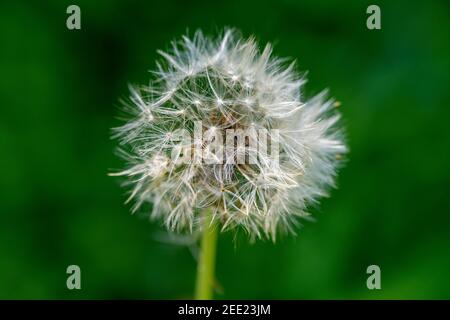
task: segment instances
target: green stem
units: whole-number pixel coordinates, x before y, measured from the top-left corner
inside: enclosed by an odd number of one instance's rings
[[[206,209],[203,213],[203,228],[197,270],[197,274],[195,298],[197,300],[209,300],[213,298],[214,277],[215,261],[217,237],[217,227],[212,221],[212,215],[210,210]]]

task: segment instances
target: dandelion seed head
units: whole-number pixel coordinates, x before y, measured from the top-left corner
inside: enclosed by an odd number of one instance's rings
[[[210,207],[214,218],[224,230],[243,228],[253,238],[275,238],[278,231],[294,232],[299,219],[307,216],[308,205],[315,203],[333,187],[337,170],[347,149],[339,123],[340,116],[335,103],[322,93],[308,100],[303,99],[304,79],[295,71],[294,64],[286,66],[282,60],[272,56],[272,47],[268,43],[261,52],[254,38],[242,39],[236,31],[228,29],[216,39],[207,38],[199,31],[191,38],[185,37],[173,43],[173,49],[168,52],[159,51],[163,59],[154,73],[154,81],[148,86],[130,87],[130,97],[127,109],[131,116],[127,122],[114,130],[114,137],[119,139],[121,152],[129,167],[112,175],[126,176],[126,185],[131,187],[129,199],[134,201],[133,211],[138,210],[145,203],[152,203],[151,217],[162,221],[170,230],[194,232],[201,227],[199,211]],[[268,146],[278,145],[276,154],[264,153],[254,145],[261,140],[255,132],[246,136],[244,145],[236,147],[226,145],[222,153],[217,153],[208,140],[217,140],[218,132],[225,138],[227,130],[247,130],[251,128],[267,131]],[[179,139],[179,131],[193,135],[193,140]],[[197,129],[202,133],[207,132],[203,140],[194,136]],[[248,159],[250,163],[235,163],[237,158]],[[219,155],[223,155],[222,163],[217,162]],[[198,146],[204,159],[199,159]],[[203,123],[199,129],[195,127],[198,122]],[[185,157],[190,161],[179,161]]]

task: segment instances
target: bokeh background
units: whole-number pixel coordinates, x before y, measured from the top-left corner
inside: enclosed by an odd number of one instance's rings
[[[382,30],[369,31],[366,27],[368,1],[231,0],[227,1],[56,1],[1,1],[0,13],[0,298],[53,299],[172,299],[192,297],[196,264],[190,247],[165,243],[161,227],[129,212],[124,193],[117,180],[106,175],[109,170],[124,165],[113,153],[115,142],[110,140],[110,128],[118,125],[118,99],[127,95],[127,83],[147,83],[156,58],[156,50],[168,48],[170,40],[199,28],[212,35],[225,26],[238,27],[245,36],[253,34],[263,43],[269,41],[275,44],[274,54],[298,60],[298,70],[308,71],[307,96],[311,97],[325,88],[340,102],[351,150],[347,165],[340,173],[337,190],[317,208],[311,208],[318,222],[305,222],[297,237],[284,237],[275,244],[268,242],[247,243],[245,236],[234,240],[231,234],[221,234],[217,260],[218,298],[329,299],[450,299],[450,164],[450,96],[449,92],[450,48],[450,7],[447,1],[376,1],[382,11]],[[82,290],[69,291],[66,287],[66,267],[72,264],[80,265],[82,274]],[[366,267],[372,264],[380,265],[382,274],[382,289],[371,291],[366,288]],[[66,28],[66,7],[71,4],[80,5],[82,30],[72,32]]]

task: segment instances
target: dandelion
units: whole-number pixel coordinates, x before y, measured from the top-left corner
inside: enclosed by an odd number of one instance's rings
[[[241,39],[235,30],[227,30],[215,40],[206,37],[199,31],[191,38],[185,37],[173,43],[170,52],[159,52],[164,59],[158,64],[151,85],[130,87],[130,97],[124,108],[132,117],[122,126],[114,129],[114,137],[120,141],[119,152],[129,164],[125,170],[111,174],[127,177],[126,184],[131,187],[128,201],[134,200],[133,211],[137,210],[145,203],[153,204],[149,217],[161,220],[170,231],[202,233],[197,290],[197,298],[211,298],[216,231],[244,229],[252,239],[269,238],[274,240],[279,232],[294,232],[299,219],[308,217],[307,206],[327,195],[327,190],[334,186],[334,180],[341,157],[347,151],[338,122],[340,116],[333,101],[326,98],[326,93],[322,93],[309,100],[304,100],[302,95],[305,78],[296,74],[294,62],[286,66],[282,60],[271,56],[272,48],[268,43],[261,52],[253,38]]]

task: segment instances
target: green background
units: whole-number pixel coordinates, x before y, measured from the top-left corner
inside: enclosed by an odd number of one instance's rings
[[[275,44],[274,55],[296,58],[299,70],[310,72],[306,92],[308,98],[326,88],[340,101],[350,148],[349,160],[338,179],[339,188],[312,210],[318,222],[305,222],[297,237],[284,237],[275,244],[267,241],[249,244],[243,236],[234,241],[232,233],[220,235],[217,262],[217,276],[220,288],[217,298],[357,299],[450,298],[450,205],[449,201],[450,99],[449,91],[450,47],[450,5],[444,1],[377,1],[382,13],[382,30],[369,31],[366,27],[366,1],[306,1],[284,0],[268,2],[259,0],[201,1],[54,1],[2,1],[0,11],[0,298],[55,299],[98,299],[117,298],[172,299],[192,297],[196,264],[189,247],[160,242],[163,230],[158,224],[130,214],[119,180],[107,176],[108,170],[122,167],[124,163],[113,154],[115,142],[110,140],[110,128],[118,125],[118,99],[127,95],[127,83],[146,83],[157,58],[156,49],[167,49],[170,41],[199,27],[211,35],[225,26],[235,26],[246,36],[254,34],[261,43],[269,41]],[[82,274],[82,290],[69,291],[66,287],[66,267],[72,264],[80,265]],[[382,274],[382,289],[371,291],[366,288],[366,267],[372,264],[380,265]],[[66,28],[66,7],[74,3],[80,6],[82,30],[72,32]]]

